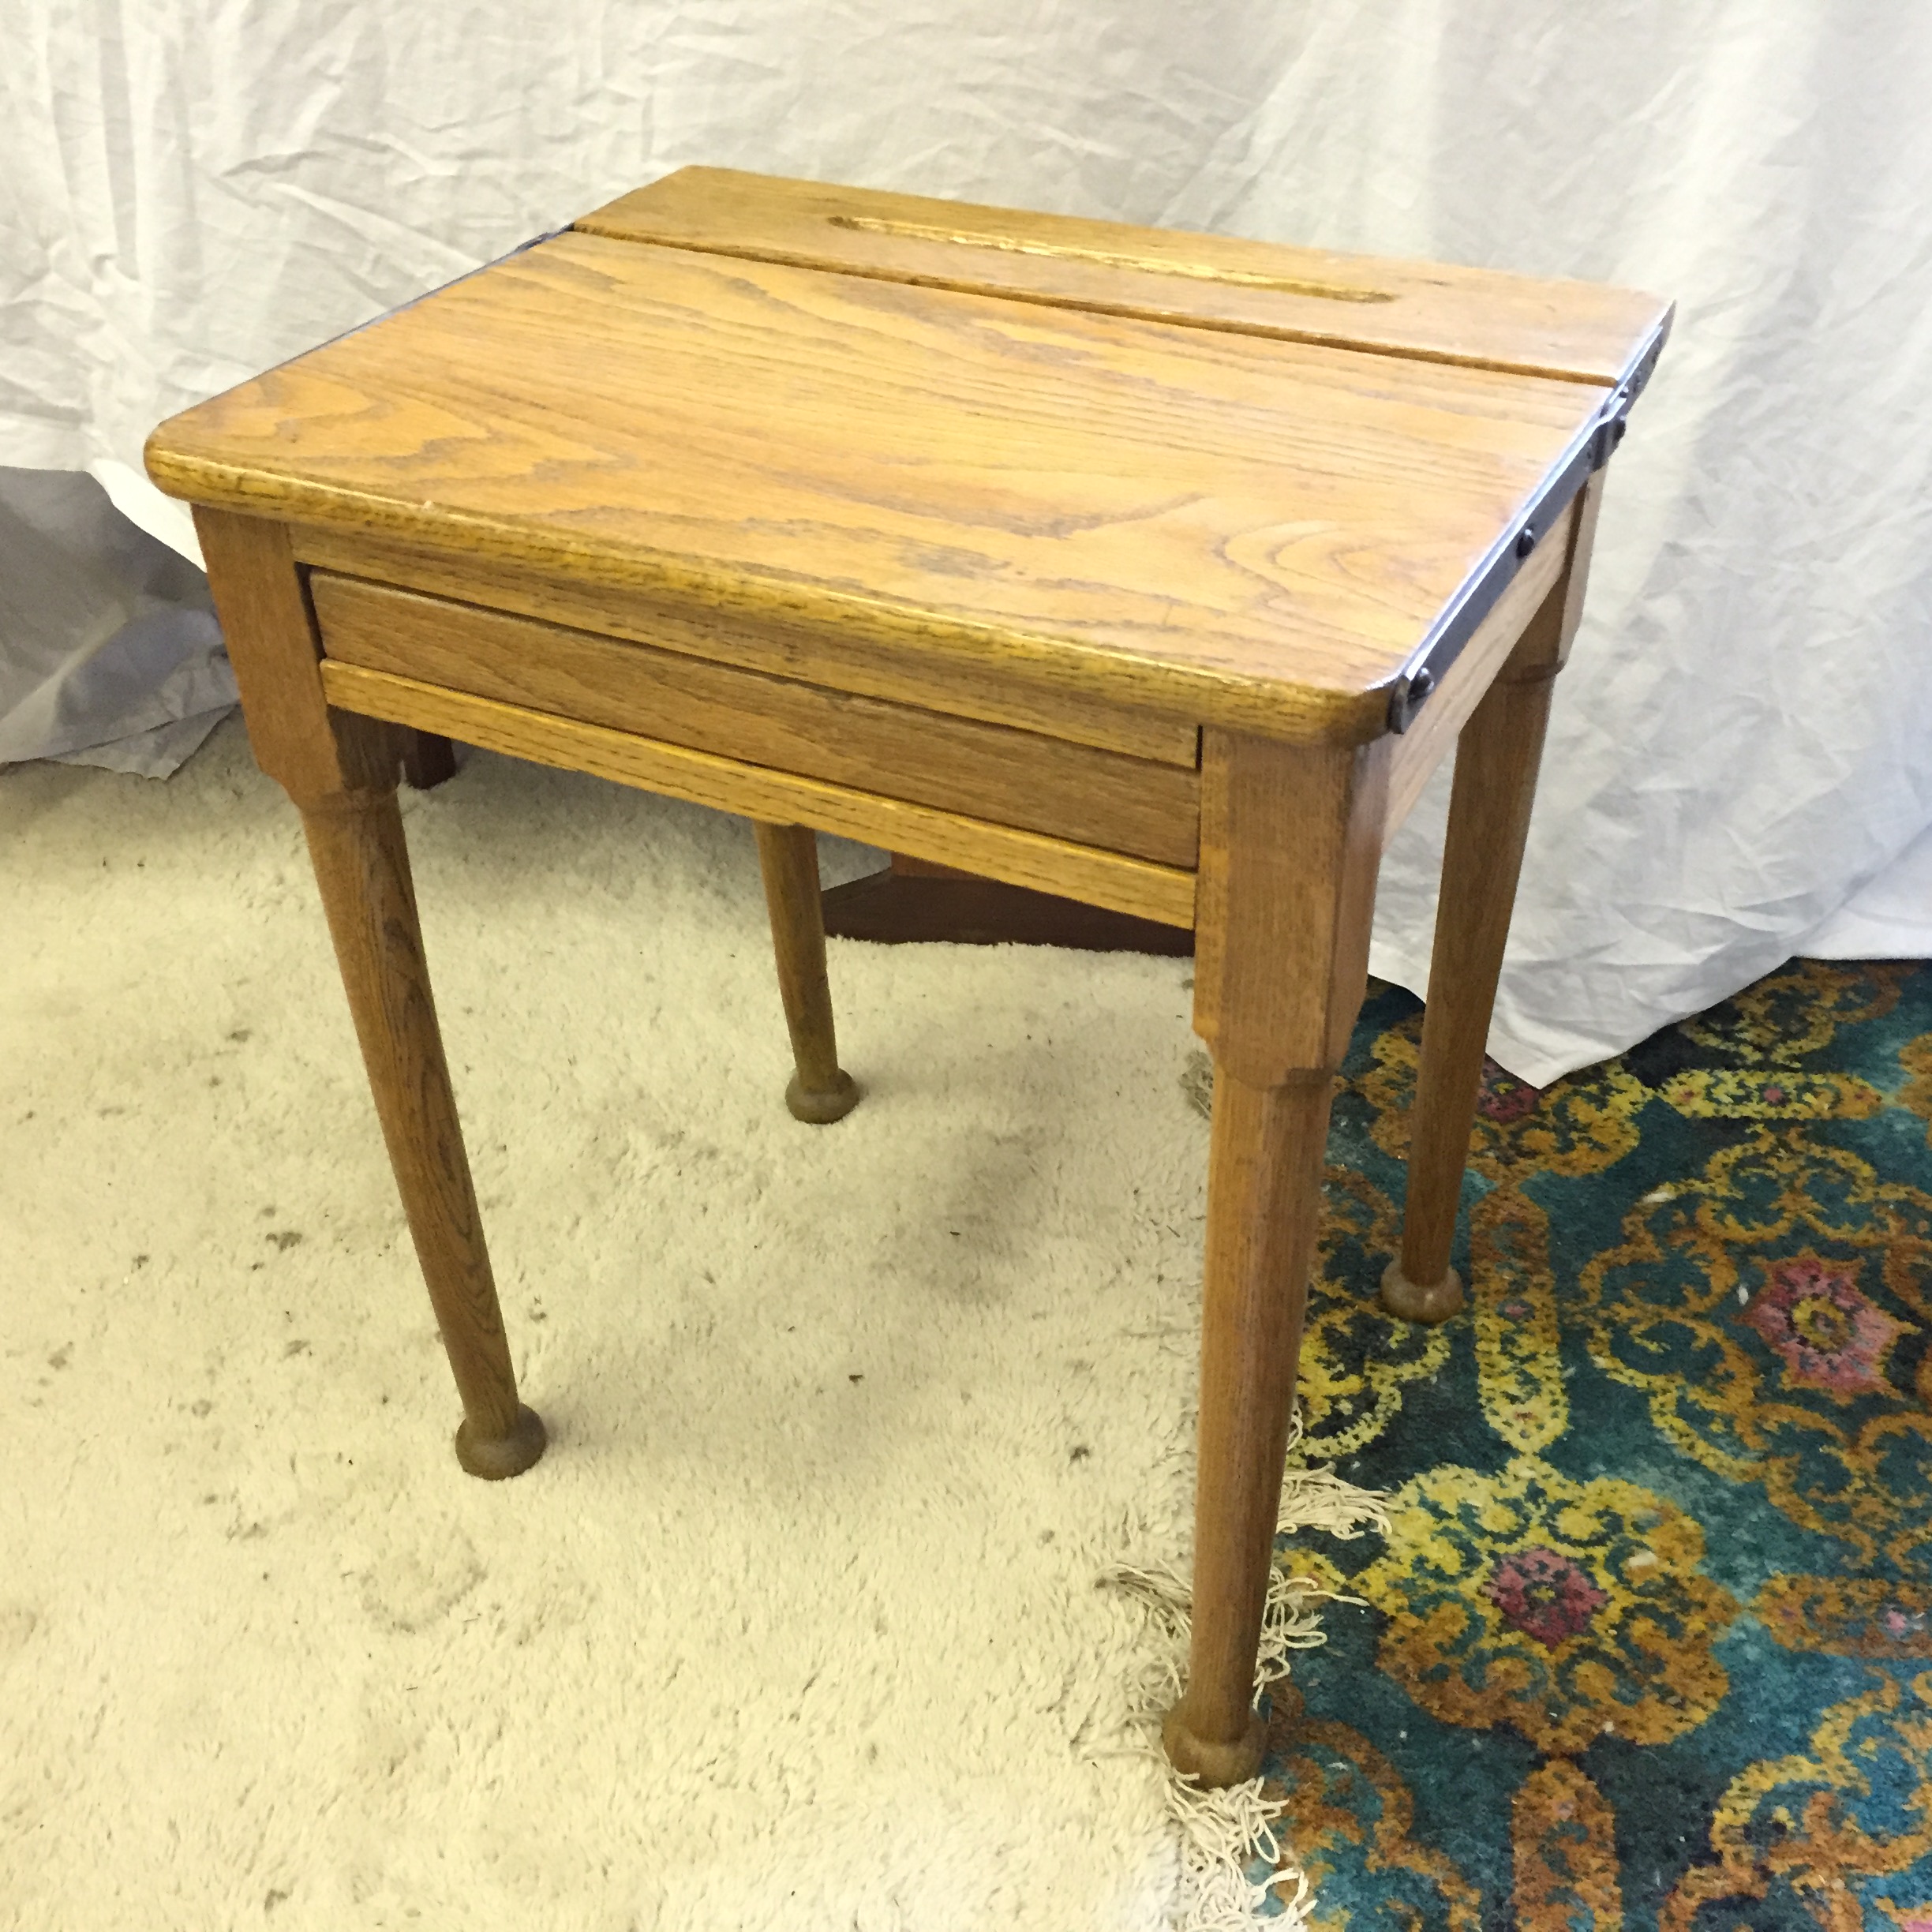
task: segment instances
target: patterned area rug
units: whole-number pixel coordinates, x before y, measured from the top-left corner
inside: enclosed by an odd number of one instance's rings
[[[1286,1801],[1282,1834],[1316,1881],[1315,1924],[1350,1928],[1771,1929],[1932,1931],[1932,968],[1796,962],[1728,1003],[1540,1093],[1490,1069],[1466,1187],[1469,1309],[1435,1331],[1383,1316],[1373,1289],[1396,1232],[1421,1012],[1406,993],[1381,989],[1366,1007],[1336,1103],[1324,1270],[1302,1368],[1308,1455],[1390,1495],[1391,1535],[1297,1554],[1368,1605],[1330,1607],[1327,1647],[1301,1659],[1275,1703],[1267,1795]]]

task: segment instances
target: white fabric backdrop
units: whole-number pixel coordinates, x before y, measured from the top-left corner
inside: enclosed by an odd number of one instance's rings
[[[167,777],[193,752],[235,702],[235,687],[202,571],[120,514],[94,478],[75,471],[0,468],[0,764],[47,758],[152,777]]]
[[[0,108],[0,463],[94,468],[122,500],[152,422],[676,165],[700,160],[1130,219],[1623,282],[1679,298],[1677,335],[1612,477],[1587,627],[1564,680],[1492,1049],[1532,1081],[1610,1053],[1775,966],[1932,822],[1932,9],[1902,0],[1387,0],[943,6],[936,1],[553,0],[387,9],[342,0],[150,0],[140,9],[8,0]],[[1388,856],[1376,969],[1420,987],[1426,971],[1441,787]]]

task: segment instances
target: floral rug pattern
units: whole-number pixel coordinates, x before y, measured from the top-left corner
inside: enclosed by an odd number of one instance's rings
[[[1382,1314],[1374,1286],[1396,1240],[1421,1008],[1398,988],[1373,994],[1337,1091],[1324,1262],[1302,1361],[1307,1454],[1389,1494],[1392,1530],[1378,1547],[1300,1539],[1294,1557],[1362,1602],[1331,1607],[1327,1647],[1305,1657],[1273,1703],[1267,1795],[1286,1803],[1282,1835],[1316,1882],[1316,1924],[1357,1932],[1521,1926],[1526,1932],[1932,1931],[1932,967],[1796,962],[1717,1009],[1540,1093],[1491,1068],[1465,1189],[1465,1312],[1432,1331]]]

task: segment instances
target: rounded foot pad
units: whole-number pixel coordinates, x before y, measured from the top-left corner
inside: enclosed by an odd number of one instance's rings
[[[800,1076],[795,1074],[787,1088],[785,1098],[788,1110],[796,1119],[811,1124],[829,1124],[845,1117],[858,1103],[862,1091],[849,1075],[840,1070],[837,1084],[829,1091],[809,1091],[803,1088]]]
[[[526,1406],[521,1406],[510,1433],[499,1439],[481,1440],[474,1434],[466,1417],[455,1432],[455,1442],[458,1461],[466,1473],[485,1480],[503,1480],[519,1475],[539,1461],[547,1445],[547,1434],[541,1417]]]
[[[1398,1259],[1390,1263],[1381,1279],[1380,1300],[1385,1310],[1402,1320],[1428,1325],[1438,1324],[1458,1312],[1463,1305],[1464,1293],[1461,1278],[1454,1268],[1447,1269],[1440,1280],[1429,1286],[1419,1286],[1406,1279]]]
[[[1178,1773],[1195,1777],[1204,1789],[1219,1788],[1244,1782],[1260,1774],[1265,1752],[1267,1725],[1258,1713],[1252,1713],[1245,1735],[1232,1743],[1211,1742],[1198,1738],[1187,1724],[1185,1699],[1168,1713],[1163,1724],[1163,1738],[1167,1756]]]

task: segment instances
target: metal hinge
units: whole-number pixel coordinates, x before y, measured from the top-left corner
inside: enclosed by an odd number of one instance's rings
[[[1403,733],[1547,532],[1553,526],[1591,474],[1606,466],[1626,433],[1630,411],[1654,371],[1668,333],[1668,319],[1657,331],[1628,374],[1567,451],[1515,526],[1499,541],[1408,660],[1391,687],[1387,721],[1391,732]]]

